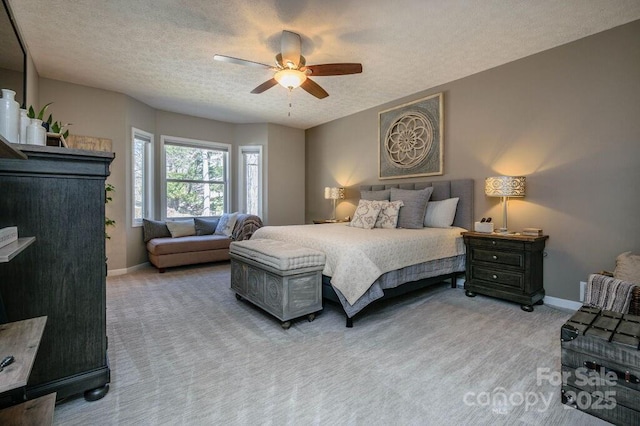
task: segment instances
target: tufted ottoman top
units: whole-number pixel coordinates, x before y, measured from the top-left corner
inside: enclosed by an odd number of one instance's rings
[[[230,242],[230,253],[242,256],[282,271],[319,266],[324,266],[325,262],[325,254],[320,251],[277,240],[265,239],[260,238],[247,240]]]

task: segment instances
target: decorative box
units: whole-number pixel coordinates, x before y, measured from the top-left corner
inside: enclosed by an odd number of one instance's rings
[[[476,221],[474,225],[474,230],[477,232],[488,233],[492,233],[494,230],[494,224],[491,222],[482,222]]]

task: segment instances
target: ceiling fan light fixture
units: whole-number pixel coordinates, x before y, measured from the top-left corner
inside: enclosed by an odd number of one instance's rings
[[[284,69],[276,72],[274,76],[275,80],[282,86],[286,88],[291,90],[296,88],[300,86],[307,78],[305,73],[295,69]]]

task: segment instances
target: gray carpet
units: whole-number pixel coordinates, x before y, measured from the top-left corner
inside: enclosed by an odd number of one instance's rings
[[[78,397],[56,406],[54,420],[57,425],[344,425],[573,424],[588,425],[605,424],[600,420],[560,404],[560,388],[545,381],[537,385],[536,368],[546,368],[555,373],[560,369],[559,328],[571,314],[540,305],[533,313],[523,312],[518,305],[484,297],[466,298],[462,289],[451,289],[445,284],[385,303],[355,319],[355,328],[346,329],[340,308],[326,302],[324,311],[315,321],[297,320],[288,331],[281,328],[279,322],[245,302],[238,302],[229,288],[229,263],[211,265],[169,269],[164,275],[151,268],[107,280],[107,323],[111,377],[111,391],[101,400],[89,403]],[[548,409],[540,398],[550,401]]]

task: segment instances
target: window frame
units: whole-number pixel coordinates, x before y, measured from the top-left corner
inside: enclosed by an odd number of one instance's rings
[[[264,165],[263,149],[263,145],[242,145],[238,147],[239,155],[239,196],[240,198],[239,207],[242,212],[247,213],[247,204],[246,206],[247,191],[245,179],[246,173],[244,156],[245,152],[258,153],[259,157],[258,168],[258,177],[259,181],[258,196],[258,212],[256,216],[263,217],[263,196],[264,188],[263,163]]]
[[[154,210],[154,189],[153,185],[154,179],[154,146],[155,134],[133,127],[131,127],[131,148],[130,153],[131,157],[131,227],[139,227],[143,226],[143,219],[153,218]],[[136,203],[135,196],[136,167],[135,148],[136,140],[141,140],[145,142],[144,162],[145,172],[143,177],[144,185],[143,210],[141,219],[136,217],[136,211],[135,207]]]
[[[224,143],[187,138],[165,135],[161,135],[161,141],[160,145],[161,149],[160,169],[160,192],[161,220],[173,220],[177,218],[167,218],[167,197],[166,193],[167,189],[166,164],[166,145],[174,145],[213,150],[217,149],[226,151],[227,157],[225,164],[224,179],[224,213],[228,213],[232,202],[230,172],[232,157],[232,145]]]

